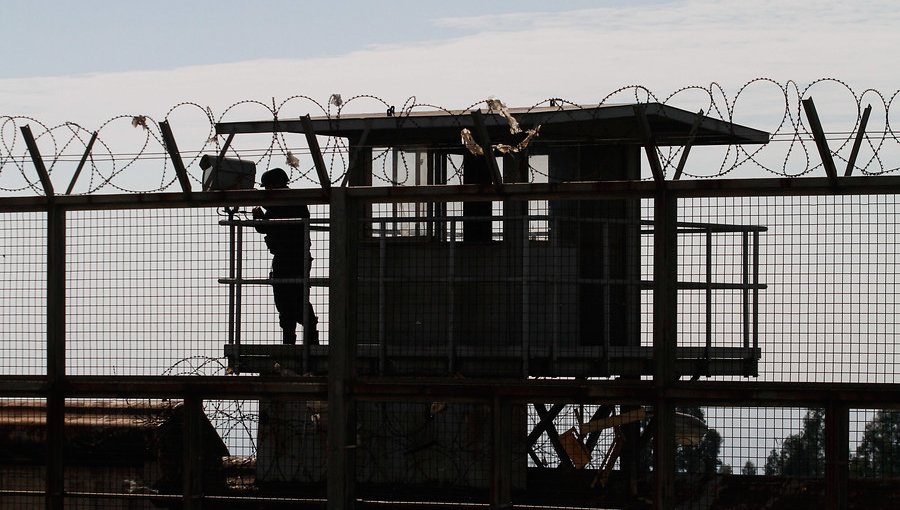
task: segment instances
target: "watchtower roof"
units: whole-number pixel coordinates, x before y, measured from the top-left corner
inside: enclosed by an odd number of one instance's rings
[[[660,103],[643,104],[614,104],[584,107],[576,105],[507,109],[524,131],[541,125],[539,136],[532,142],[541,145],[587,144],[636,145],[643,143],[639,113],[643,109],[657,146],[680,146],[688,143],[690,133],[699,116],[694,145],[762,144],[769,142],[769,133]],[[364,138],[367,146],[408,146],[419,145],[460,147],[460,133],[463,128],[473,129],[475,123],[470,111],[440,111],[367,114],[343,114],[339,116],[311,118],[311,126],[317,135],[348,138],[353,145]],[[217,134],[268,133],[305,133],[301,119],[279,119],[260,121],[223,122],[216,125]],[[517,143],[524,135],[511,135],[507,118],[494,111],[482,110],[485,125],[493,143]]]

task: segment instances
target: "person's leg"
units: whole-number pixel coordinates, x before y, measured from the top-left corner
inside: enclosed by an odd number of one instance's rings
[[[308,300],[305,305],[305,322],[303,325],[303,331],[304,343],[311,345],[318,345],[319,343],[317,326],[318,320],[311,304]]]
[[[277,284],[273,284],[273,293],[275,304],[279,314],[279,324],[282,330],[283,336],[283,343],[291,345],[296,344],[296,328],[297,320],[293,311],[294,305],[290,295],[292,290],[293,285]]]

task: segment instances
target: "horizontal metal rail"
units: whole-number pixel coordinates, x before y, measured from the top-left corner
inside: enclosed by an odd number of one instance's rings
[[[650,403],[659,395],[651,380],[505,379],[495,380],[428,377],[359,377],[348,390],[355,398],[367,400],[409,400],[427,402],[438,398],[450,401],[488,402],[496,397],[516,402],[615,403]],[[263,377],[223,376],[68,376],[62,389],[65,398],[178,398],[189,394],[204,399],[238,399],[285,398],[326,400],[328,378],[304,376]],[[665,397],[678,405],[694,405],[734,407],[822,407],[830,403],[846,404],[851,408],[900,409],[900,384],[803,382],[763,382],[746,380],[742,381],[675,381],[665,391]],[[0,376],[0,397],[43,398],[48,394],[49,384],[45,378],[18,376]]]
[[[579,200],[652,198],[659,188],[653,181],[597,181],[593,182],[548,183],[505,183],[501,193],[489,186],[467,184],[451,185],[362,187],[349,187],[347,191],[349,198],[382,203],[422,201],[486,201],[564,199]],[[329,197],[320,189],[292,189],[279,191],[249,190],[183,193],[179,192],[127,194],[41,196],[37,197],[12,197],[0,198],[0,212],[31,211],[44,211],[51,205],[69,210],[88,210],[220,207],[246,205],[288,205],[299,201],[309,204],[327,204]],[[840,176],[833,180],[823,177],[742,179],[715,179],[666,181],[666,192],[678,197],[722,197],[893,194],[900,193],[900,176]]]

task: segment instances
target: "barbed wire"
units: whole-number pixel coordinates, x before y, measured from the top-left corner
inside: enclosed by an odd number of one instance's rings
[[[761,77],[744,82],[732,96],[718,83],[683,86],[663,96],[640,84],[624,85],[602,96],[596,104],[582,104],[560,97],[547,98],[524,109],[553,108],[562,119],[576,110],[618,103],[660,103],[704,114],[727,122],[752,126],[771,125],[769,143],[761,145],[729,145],[716,147],[700,159],[692,152],[690,168],[683,175],[698,179],[720,177],[745,170],[749,177],[770,174],[782,177],[801,177],[823,169],[804,115],[801,100],[815,93],[827,97],[817,105],[832,129],[825,131],[836,163],[847,165],[866,104],[871,104],[874,111],[852,172],[858,175],[880,175],[900,170],[900,141],[890,124],[891,108],[900,90],[888,93],[869,88],[856,92],[847,82],[834,78],[820,78],[805,85]],[[139,193],[175,190],[178,186],[176,174],[167,153],[158,121],[149,115],[120,115],[110,118],[93,131],[72,121],[51,126],[29,116],[0,116],[0,192],[11,194],[44,193],[20,130],[22,126],[30,126],[56,190],[66,186],[85,152],[94,131],[98,135],[74,191],[78,194],[109,192]],[[197,163],[203,154],[219,154],[225,139],[215,131],[216,123],[241,120],[295,119],[307,114],[337,123],[350,112],[383,112],[396,118],[398,125],[417,126],[417,113],[434,112],[457,118],[462,130],[471,111],[491,106],[491,98],[476,101],[459,111],[419,101],[412,95],[399,106],[373,94],[357,94],[345,100],[335,93],[324,103],[305,95],[293,95],[278,102],[249,99],[234,102],[217,115],[210,107],[189,101],[171,106],[162,119],[171,123],[180,147],[193,147],[180,152],[191,180],[199,185],[202,175]],[[293,187],[318,185],[313,159],[303,137],[290,132],[238,137],[228,148],[227,156],[250,160],[262,167],[285,166]],[[373,147],[373,177],[379,184],[400,185],[416,183],[417,160],[413,150],[394,152],[394,148]],[[320,146],[332,184],[344,180],[350,160],[347,140],[337,137],[323,137]],[[665,172],[673,174],[680,158],[683,147],[662,147],[658,149]],[[462,182],[462,158],[449,158],[447,182]],[[546,169],[532,164],[530,180],[547,179]],[[849,109],[850,114],[832,114]]]

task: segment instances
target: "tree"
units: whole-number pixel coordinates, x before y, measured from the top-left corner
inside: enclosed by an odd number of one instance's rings
[[[820,409],[809,410],[803,420],[803,430],[799,433],[788,436],[784,441],[780,450],[772,449],[767,459],[765,467],[765,474],[775,476],[817,477],[824,475],[825,463],[825,453],[824,410]]]
[[[747,460],[741,471],[741,475],[751,476],[757,474],[757,468],[755,464],[751,461]]]
[[[710,476],[718,472],[721,462],[719,456],[722,440],[720,434],[714,429],[708,429],[705,434],[696,445],[679,445],[676,451],[676,466],[679,472],[699,475]],[[705,425],[706,421],[704,414],[699,407],[677,408],[680,413],[688,414],[697,418]]]
[[[888,411],[882,410],[877,412],[873,420],[866,425],[862,439],[850,464],[851,473],[856,476],[863,477],[889,477],[900,476],[900,411]]]

